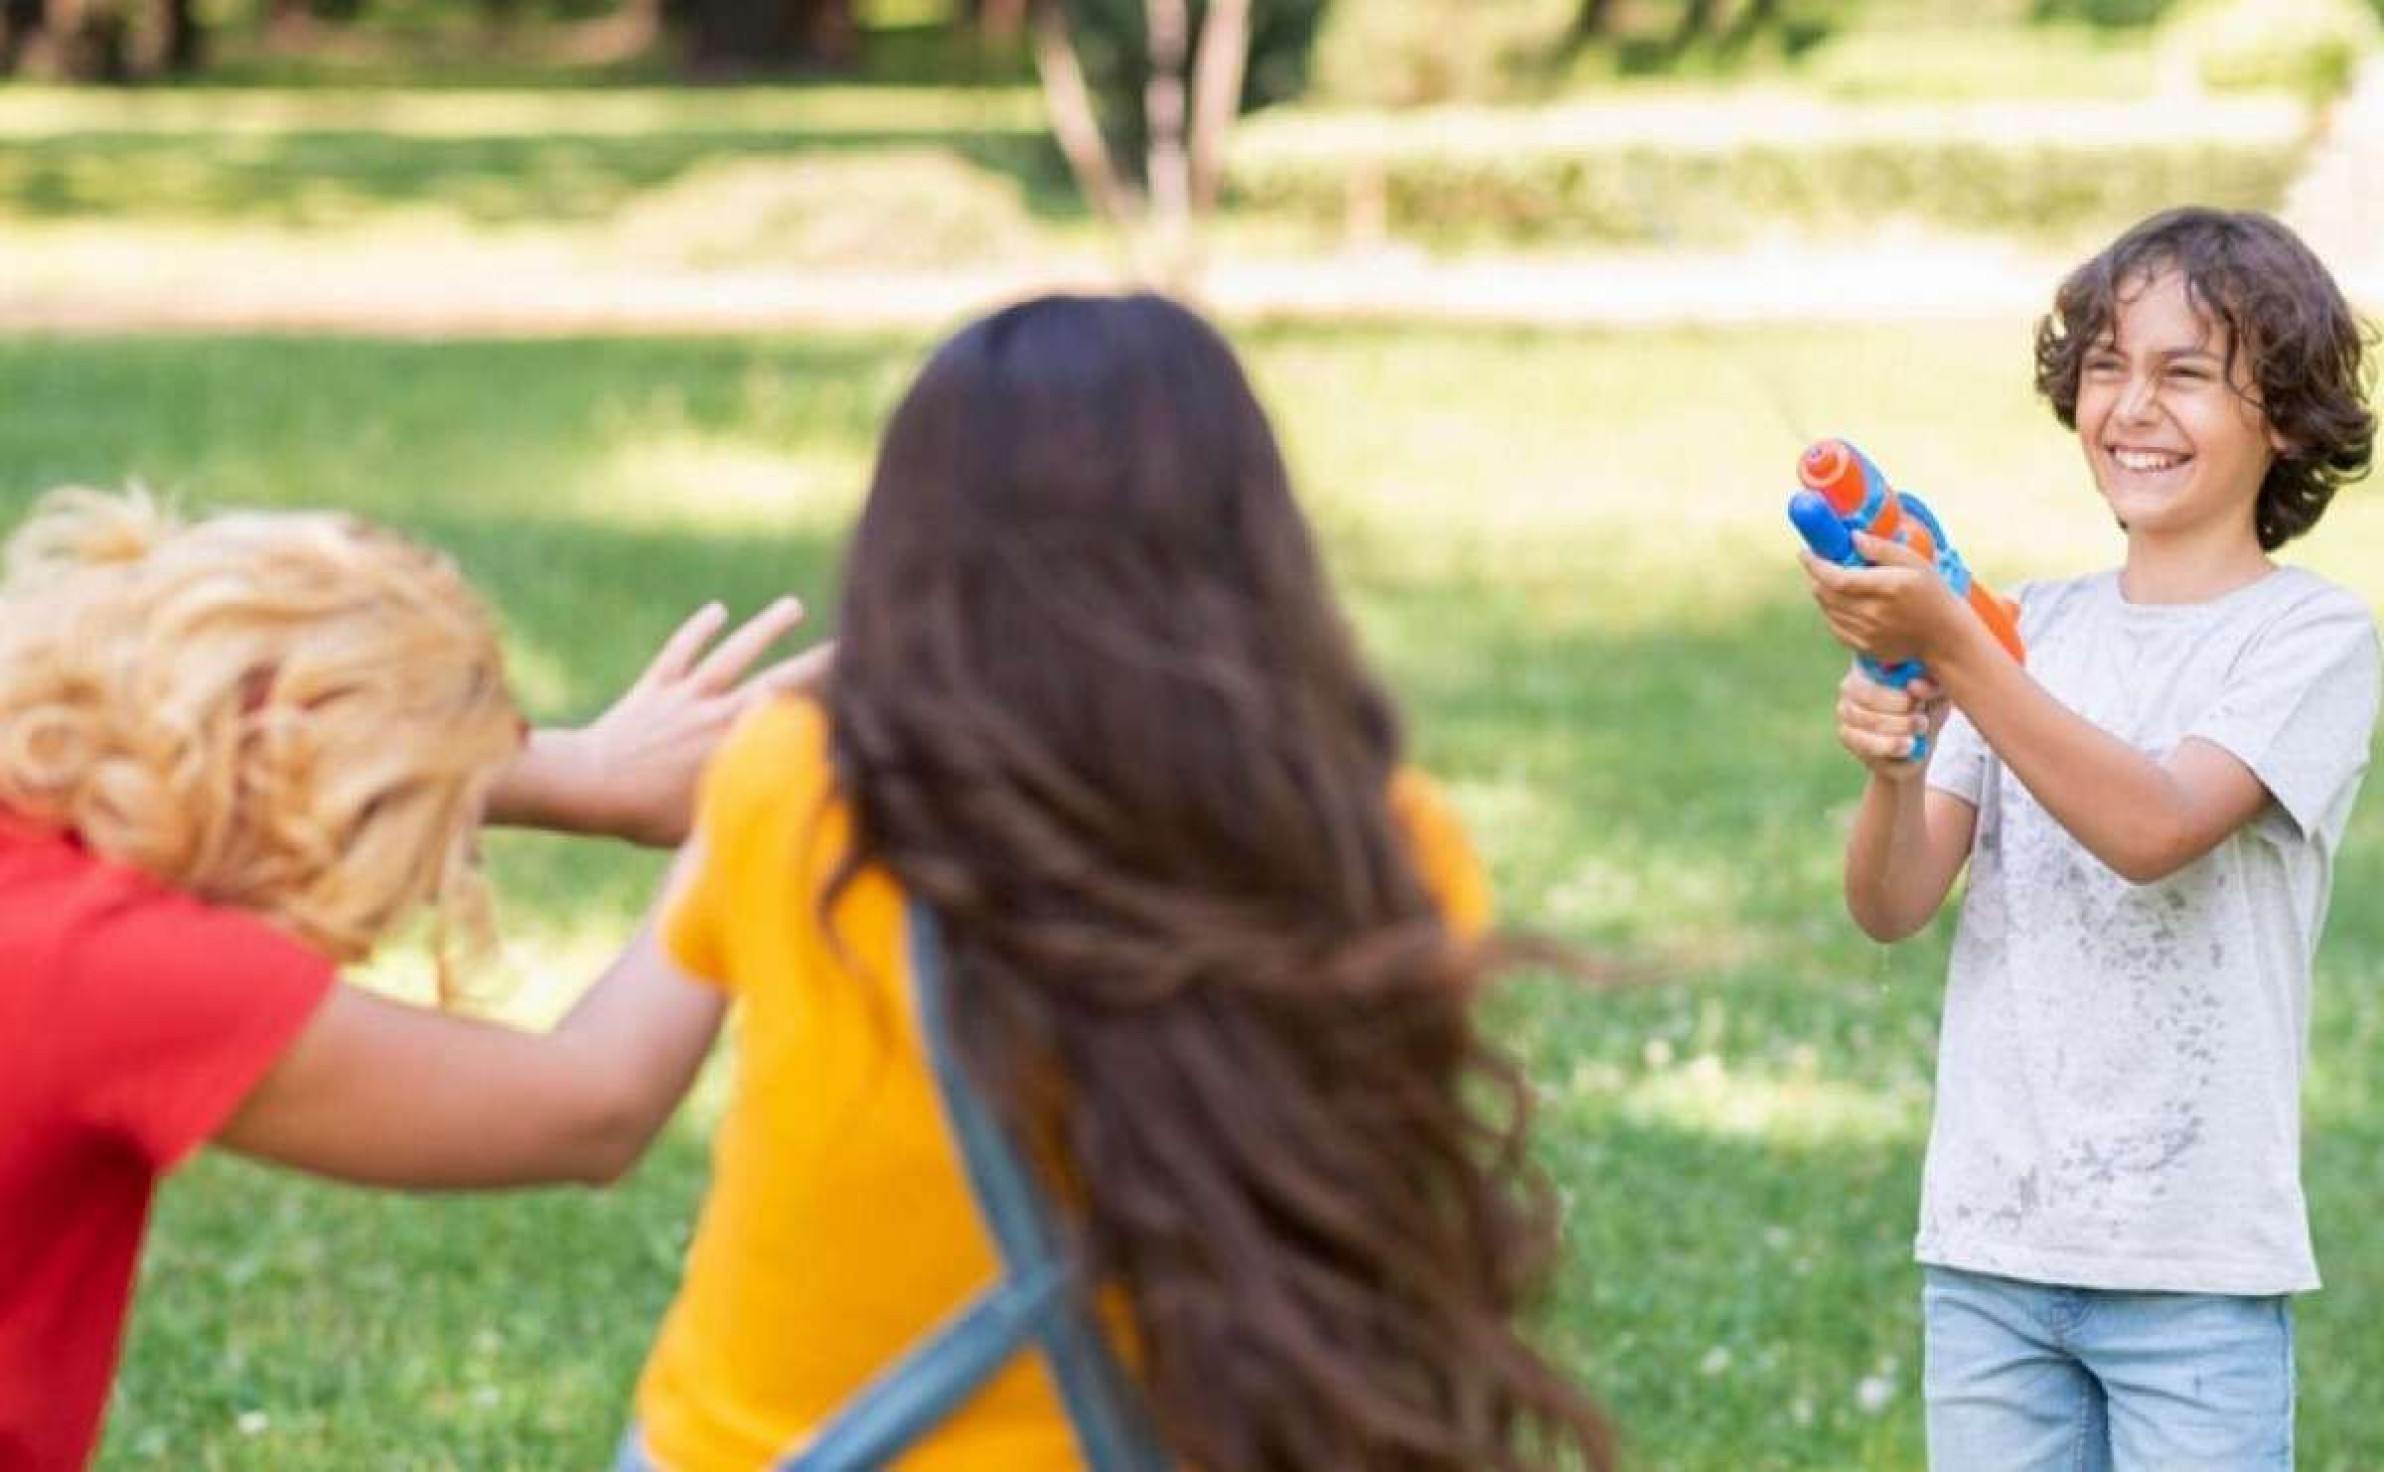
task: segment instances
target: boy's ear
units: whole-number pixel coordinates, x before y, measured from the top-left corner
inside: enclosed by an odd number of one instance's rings
[[[2267,421],[2265,425],[2266,437],[2276,457],[2283,460],[2291,460],[2297,457],[2298,449],[2278,428],[2272,421]]]

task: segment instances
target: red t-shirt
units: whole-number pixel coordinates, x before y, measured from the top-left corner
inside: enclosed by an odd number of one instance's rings
[[[92,1453],[120,1346],[137,1257],[155,1181],[215,1132],[297,1034],[334,979],[329,961],[246,913],[213,908],[88,852],[77,841],[0,814],[0,1472],[68,1472],[85,1466]]]

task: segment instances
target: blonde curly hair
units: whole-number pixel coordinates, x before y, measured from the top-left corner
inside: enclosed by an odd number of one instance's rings
[[[0,585],[0,808],[75,832],[90,849],[206,901],[258,913],[341,962],[358,960],[420,904],[434,905],[443,980],[449,934],[485,937],[488,920],[471,841],[488,788],[525,730],[506,687],[493,619],[449,561],[346,515],[238,512],[185,524],[143,495],[68,489],[47,496],[8,544]]]

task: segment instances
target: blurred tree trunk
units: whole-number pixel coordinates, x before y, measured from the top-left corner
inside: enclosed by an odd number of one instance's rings
[[[50,0],[25,39],[20,53],[21,69],[34,77],[64,81],[120,83],[132,80],[126,19],[110,0]]]
[[[1119,234],[1134,274],[1158,288],[1183,295],[1196,291],[1200,274],[1199,228],[1220,195],[1227,141],[1241,105],[1251,37],[1251,0],[1208,0],[1196,49],[1192,44],[1190,0],[1145,0],[1148,76],[1141,95],[1144,187],[1135,189],[1106,132],[1086,78],[1064,0],[1032,0],[1033,52],[1055,138],[1089,203]]]
[[[557,54],[570,62],[587,65],[616,63],[647,54],[659,44],[672,18],[663,0],[623,0],[614,13],[572,23],[557,45]]]
[[[1601,40],[1607,37],[1613,26],[1615,6],[1614,0],[1583,0],[1573,22],[1572,36],[1575,41],[1586,42]]]
[[[270,0],[266,16],[266,34],[269,44],[280,49],[300,49],[314,38],[315,20],[308,0]]]
[[[1143,99],[1148,141],[1145,171],[1154,259],[1151,264],[1158,281],[1174,290],[1187,282],[1192,272],[1193,199],[1187,122],[1189,113],[1187,76],[1191,46],[1188,0],[1146,0],[1149,75]]]
[[[203,32],[195,16],[192,0],[156,0],[156,44],[158,69],[169,76],[186,76],[197,72],[203,59]]]
[[[727,76],[800,68],[839,67],[850,64],[857,54],[858,32],[851,0],[689,0],[683,8],[675,7],[687,34],[689,67],[701,76]]]
[[[984,33],[993,39],[1008,40],[1023,34],[1027,21],[1031,0],[973,0],[974,18]]]
[[[9,74],[18,70],[25,51],[43,24],[43,8],[41,0],[0,0],[0,74]]]
[[[21,72],[34,77],[73,82],[124,83],[195,72],[203,58],[203,33],[190,0],[0,0],[0,74]]]
[[[1209,0],[1194,75],[1191,153],[1193,208],[1204,214],[1214,209],[1221,193],[1226,146],[1232,126],[1240,112],[1252,40],[1251,0]]]
[[[1779,19],[1779,0],[1748,0],[1729,25],[1723,38],[1725,49],[1734,49],[1744,47],[1764,31],[1773,27]]]
[[[1062,0],[1036,0],[1032,8],[1034,58],[1054,136],[1090,206],[1114,228],[1131,237],[1137,205],[1112,161],[1109,143],[1102,132],[1097,109],[1076,52]]]
[[[1687,0],[1670,42],[1670,49],[1675,53],[1685,52],[1710,31],[1716,15],[1717,0]]]

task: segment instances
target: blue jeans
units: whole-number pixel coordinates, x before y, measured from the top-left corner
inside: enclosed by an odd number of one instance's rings
[[[2286,1297],[2108,1291],[2037,1284],[1937,1267],[1924,1269],[1925,1387],[1930,1465],[1935,1472],[2243,1472],[2292,1467],[2294,1381],[2292,1316]]]

